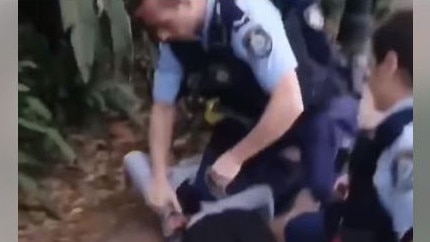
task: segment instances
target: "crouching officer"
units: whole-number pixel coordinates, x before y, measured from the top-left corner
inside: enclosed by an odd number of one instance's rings
[[[377,30],[373,37],[373,51],[376,62],[369,81],[369,86],[377,110],[385,113],[385,118],[371,134],[365,133],[358,139],[351,158],[347,179],[339,179],[338,185],[349,185],[349,192],[344,206],[342,227],[343,241],[361,241],[365,242],[376,241],[412,241],[413,217],[413,72],[413,53],[412,11],[405,11],[393,15],[390,20]]]
[[[177,196],[168,183],[168,163],[175,112],[175,102],[185,96],[197,99],[218,99],[221,108],[227,108],[226,112],[240,118],[226,118],[215,125],[212,137],[205,153],[193,187],[197,189],[202,200],[215,199],[214,195],[222,196],[239,192],[256,183],[267,183],[272,187],[275,200],[275,212],[280,212],[288,199],[300,189],[302,178],[300,171],[301,163],[311,163],[318,159],[329,162],[326,167],[330,167],[336,153],[336,140],[334,132],[334,124],[325,113],[304,111],[302,93],[316,93],[314,89],[308,91],[301,89],[296,73],[297,61],[288,39],[279,12],[271,2],[266,0],[142,0],[139,8],[136,13],[143,23],[160,41],[160,58],[155,75],[153,94],[154,98],[150,124],[150,154],[154,176],[152,183],[152,191],[149,199],[154,207],[160,209],[166,206],[173,205],[178,209],[188,210],[186,204],[178,202]],[[321,184],[316,179],[314,184]]]

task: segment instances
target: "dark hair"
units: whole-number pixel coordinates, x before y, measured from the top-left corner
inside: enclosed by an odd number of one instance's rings
[[[409,85],[412,86],[413,82],[413,14],[412,10],[404,10],[393,14],[393,15],[374,32],[373,39],[373,51],[377,63],[381,63],[384,59],[389,51],[393,51],[397,54],[399,67],[404,70],[409,77],[410,81]]]

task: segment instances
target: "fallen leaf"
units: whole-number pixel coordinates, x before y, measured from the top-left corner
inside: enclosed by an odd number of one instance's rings
[[[83,209],[79,207],[73,209],[72,210],[69,215],[73,216],[74,215],[79,214],[83,212]]]
[[[74,202],[73,202],[72,206],[75,207],[79,207],[84,205],[85,203],[85,199],[86,198],[82,197],[78,199]]]

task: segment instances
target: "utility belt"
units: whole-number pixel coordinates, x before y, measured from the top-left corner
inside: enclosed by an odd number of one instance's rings
[[[225,119],[232,119],[239,122],[248,128],[252,128],[259,120],[260,116],[251,116],[242,112],[235,110],[234,109],[222,104],[220,97],[214,96],[216,97],[205,98],[201,97],[195,98],[187,98],[187,104],[199,110],[203,113],[204,118],[207,123],[211,125],[215,125],[221,121]],[[330,101],[328,97],[325,101],[321,100],[321,105],[316,104],[307,106],[305,109],[306,112],[321,112],[328,107],[324,105]],[[200,106],[197,108],[195,107]]]
[[[244,80],[248,80],[249,76],[245,75],[241,75],[240,71],[228,67],[217,62],[213,62],[201,70],[187,73],[182,85],[180,96],[184,98],[186,106],[191,110],[197,113],[202,113],[206,122],[211,125],[215,125],[225,119],[232,119],[239,122],[248,128],[253,127],[256,123],[264,110],[265,104],[269,98],[268,95],[262,92],[255,91],[259,84],[254,80],[249,80],[251,83],[246,87]]]
[[[252,128],[256,123],[258,121],[257,117],[251,117],[243,114],[221,104],[218,98],[213,98],[202,101],[201,99],[200,102],[202,105],[204,119],[209,125],[214,126],[220,122],[226,119],[231,119],[237,121],[243,125],[248,128]]]

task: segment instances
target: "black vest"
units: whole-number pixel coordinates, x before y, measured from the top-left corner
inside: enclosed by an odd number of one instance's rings
[[[182,65],[185,74],[182,83],[178,98],[188,95],[196,98],[201,97],[206,99],[219,98],[220,104],[236,112],[253,119],[260,116],[266,106],[269,96],[260,86],[252,70],[248,64],[236,57],[230,44],[231,33],[233,22],[240,19],[245,14],[241,11],[232,0],[218,0],[214,5],[220,4],[220,14],[217,13],[215,9],[210,23],[208,40],[209,46],[208,50],[205,50],[200,42],[177,42],[171,43],[171,48],[173,52]]]
[[[246,14],[236,5],[234,0],[217,0],[215,6],[220,3],[220,14],[215,11],[210,23],[208,40],[209,46],[208,50],[204,50],[200,42],[177,42],[171,43],[171,48],[174,54],[181,64],[184,71],[184,77],[180,91],[178,95],[178,99],[185,96],[198,98],[202,97],[207,99],[214,98],[220,98],[220,104],[242,115],[255,119],[260,117],[269,99],[269,95],[262,89],[249,65],[235,56],[230,43],[233,23],[241,18]],[[305,23],[303,12],[310,3],[307,0],[307,5],[298,5],[284,13],[287,36],[299,64],[297,70],[305,109],[324,106],[334,96],[346,94],[348,70],[341,67],[333,53],[332,47],[325,33],[321,31],[314,30]]]
[[[391,115],[381,124],[377,127],[375,135],[373,139],[363,135],[359,137],[351,157],[349,170],[350,178],[350,193],[345,205],[343,226],[351,228],[371,231],[376,237],[376,241],[383,241],[385,242],[396,241],[395,233],[393,231],[391,220],[388,214],[380,202],[378,198],[377,192],[373,184],[373,176],[375,172],[378,160],[383,151],[393,143],[402,132],[404,127],[413,120],[413,109],[409,108]]]

